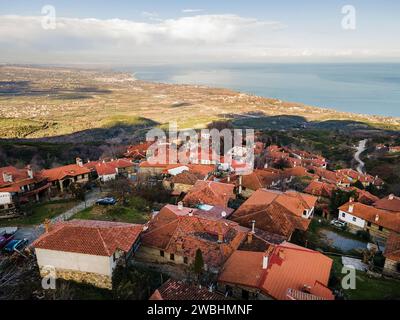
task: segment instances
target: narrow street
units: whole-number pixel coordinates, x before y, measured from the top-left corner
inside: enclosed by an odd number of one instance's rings
[[[77,213],[83,210],[88,207],[94,206],[96,200],[102,195],[99,189],[96,189],[86,194],[86,202],[83,201],[74,207],[57,216],[50,221],[53,223],[58,222],[70,219]],[[44,231],[44,225],[40,223],[40,225],[19,227],[15,234],[15,238],[19,239],[23,239],[25,238],[29,240],[29,243],[31,243],[41,235]]]
[[[357,171],[362,174],[365,174],[365,163],[361,160],[360,155],[366,150],[366,146],[368,139],[367,139],[360,141],[356,152],[354,156],[354,159],[359,163],[357,167]]]

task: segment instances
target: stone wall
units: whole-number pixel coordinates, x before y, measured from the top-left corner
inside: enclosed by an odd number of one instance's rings
[[[72,270],[60,269],[56,269],[56,279],[62,279],[70,281],[74,281],[80,283],[90,284],[100,288],[108,289],[112,290],[112,281],[111,277],[104,275],[88,272],[76,271]],[[49,271],[44,268],[41,268],[40,271],[41,276],[44,277],[48,275]]]
[[[383,272],[385,275],[389,275],[398,278],[400,278],[400,274],[397,270],[397,266],[400,262],[389,259],[387,259],[386,258]]]

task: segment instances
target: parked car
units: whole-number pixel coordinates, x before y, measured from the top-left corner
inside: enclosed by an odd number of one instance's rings
[[[105,197],[107,198],[98,199],[96,202],[96,204],[103,205],[112,205],[116,204],[117,200],[111,197]]]
[[[11,253],[15,251],[20,251],[24,249],[27,245],[28,243],[28,239],[13,239],[15,240],[11,240],[4,248],[4,251]]]
[[[330,224],[336,227],[341,228],[345,228],[347,225],[347,223],[339,220],[334,219],[334,220],[331,221]]]
[[[4,234],[0,236],[0,249],[3,249],[12,239],[13,241],[14,235],[14,234]]]

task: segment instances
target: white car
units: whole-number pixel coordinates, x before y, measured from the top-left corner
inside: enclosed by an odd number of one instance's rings
[[[331,221],[330,224],[339,228],[345,228],[347,224],[345,223],[347,222],[343,222],[339,220],[334,219],[334,220]]]

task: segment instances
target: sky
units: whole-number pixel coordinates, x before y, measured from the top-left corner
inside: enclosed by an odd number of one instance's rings
[[[364,62],[400,62],[400,0],[349,0],[345,1],[289,0],[272,1],[264,0],[221,0],[185,1],[171,0],[141,1],[115,0],[111,1],[91,0],[80,1],[76,0],[0,0],[0,63],[83,64],[104,64],[127,65],[166,63],[226,62],[345,62],[349,61]]]

